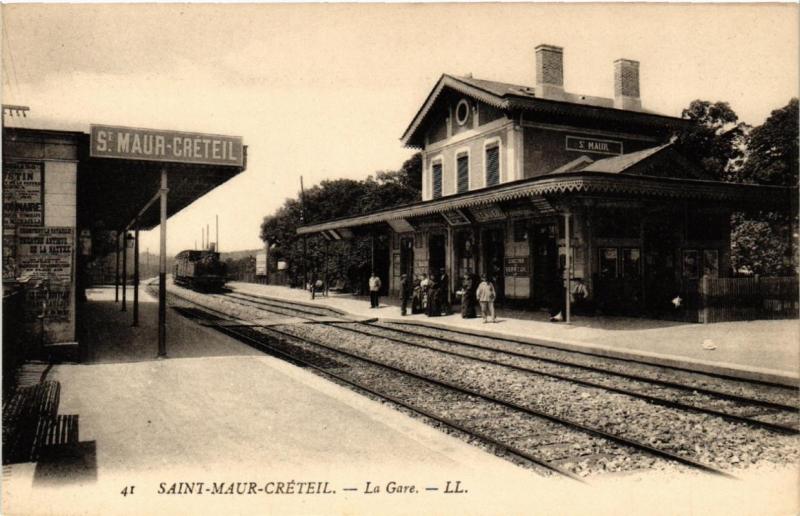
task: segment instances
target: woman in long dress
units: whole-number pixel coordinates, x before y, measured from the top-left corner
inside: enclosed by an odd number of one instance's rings
[[[435,276],[431,275],[430,280],[430,285],[428,291],[428,296],[427,315],[430,317],[436,317],[441,315],[440,294],[440,290],[441,286],[439,282],[436,281]]]
[[[465,277],[463,288],[461,311],[462,318],[476,318],[476,301],[475,292],[477,288],[477,283],[474,275],[468,273]]]
[[[420,284],[420,279],[416,278],[414,282],[412,301],[411,313],[414,314],[423,313],[423,290]]]

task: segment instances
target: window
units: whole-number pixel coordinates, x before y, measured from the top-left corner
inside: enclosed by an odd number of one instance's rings
[[[499,184],[500,177],[499,168],[499,145],[495,145],[486,148],[486,187]]]
[[[622,251],[622,277],[635,278],[640,276],[641,272],[640,248],[624,248]]]
[[[618,252],[617,248],[599,248],[599,274],[601,279],[612,279],[618,277],[617,268],[617,264]]]
[[[699,276],[699,258],[697,250],[685,249],[683,252],[683,277],[687,279],[697,279]]]
[[[712,278],[719,278],[719,252],[715,249],[705,249],[703,252],[703,275]]]
[[[469,157],[468,153],[463,153],[458,155],[457,160],[457,193],[467,192],[469,189]]]
[[[469,116],[470,109],[469,104],[466,99],[461,99],[457,105],[455,114],[457,123],[461,126],[465,125],[468,120]]]
[[[514,242],[523,242],[528,240],[528,222],[524,220],[519,220],[514,222],[513,227],[513,234]]]
[[[436,199],[442,197],[442,165],[440,162],[433,164],[432,169],[432,198]]]

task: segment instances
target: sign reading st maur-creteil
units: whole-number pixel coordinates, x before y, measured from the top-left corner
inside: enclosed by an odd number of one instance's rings
[[[173,162],[215,165],[244,166],[242,137],[171,131],[100,125],[91,125],[90,150],[90,157]]]

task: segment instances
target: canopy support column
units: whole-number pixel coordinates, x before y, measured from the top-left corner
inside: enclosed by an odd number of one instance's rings
[[[117,232],[115,244],[115,254],[116,258],[115,273],[115,302],[119,302],[119,271],[120,263],[119,244],[119,240],[120,234]]]
[[[569,325],[571,316],[571,246],[570,223],[571,213],[567,210],[564,214],[565,228],[565,322]]]
[[[324,273],[323,296],[327,296],[329,287],[328,278],[328,270],[329,250],[329,246],[330,242],[326,237],[325,241],[324,260]]]
[[[140,249],[139,244],[139,233],[138,220],[135,228],[134,253],[134,274],[133,281],[134,285],[133,296],[133,319],[132,326],[139,326],[139,285],[140,281],[139,260],[139,253]]]
[[[124,312],[126,311],[126,302],[127,280],[127,251],[128,233],[126,229],[122,236],[122,260],[123,264],[122,269],[122,302],[121,311]]]
[[[158,324],[158,357],[167,357],[166,346],[166,253],[167,231],[166,227],[167,219],[167,206],[168,184],[167,172],[166,168],[162,168],[161,173],[160,204],[160,250],[159,261]]]

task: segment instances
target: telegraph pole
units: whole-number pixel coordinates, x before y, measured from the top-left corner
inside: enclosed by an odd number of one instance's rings
[[[307,273],[307,237],[305,233],[303,236],[303,288],[305,288],[308,282]],[[305,224],[306,215],[305,212],[305,203],[304,194],[303,179],[301,174],[300,178],[301,194],[300,199],[301,203],[301,226]]]

